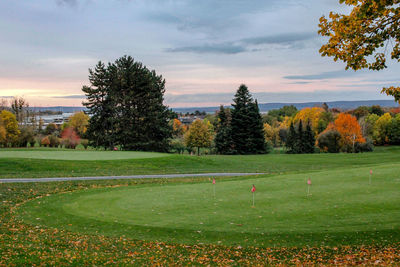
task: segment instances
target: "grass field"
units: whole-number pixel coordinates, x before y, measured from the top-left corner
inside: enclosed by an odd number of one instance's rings
[[[369,184],[369,168],[358,168],[293,175],[270,176],[247,179],[237,179],[229,181],[219,180],[216,186],[216,197],[213,196],[213,186],[210,182],[206,183],[138,186],[110,189],[97,189],[69,194],[57,195],[31,202],[23,207],[24,220],[33,224],[39,224],[72,231],[99,233],[114,236],[124,236],[136,239],[192,244],[201,243],[248,246],[286,246],[325,245],[386,243],[400,240],[400,164],[386,164],[374,168],[373,183]],[[255,207],[253,208],[250,190],[252,183],[257,186]],[[306,180],[309,176],[313,182],[311,196],[306,195]]]
[[[274,154],[242,156],[218,156],[214,155],[197,157],[199,156],[160,154],[150,154],[164,157],[139,158],[139,155],[148,155],[135,152],[131,153],[137,157],[133,159],[107,160],[78,160],[80,151],[46,149],[6,150],[1,150],[0,153],[15,153],[31,155],[38,152],[37,157],[42,153],[59,153],[58,157],[66,157],[63,155],[70,155],[69,160],[42,159],[34,158],[7,158],[0,156],[0,178],[23,178],[56,177],[101,176],[149,174],[194,173],[221,172],[254,172],[270,174],[295,173],[307,171],[330,170],[345,167],[354,167],[374,165],[395,162],[399,159],[400,151],[399,147],[378,148],[374,153],[350,154],[323,154],[301,155]],[[102,151],[93,151],[92,159],[104,154],[111,159],[113,155],[128,154],[131,152]]]
[[[232,170],[249,171],[262,170],[267,174],[254,177],[217,178],[215,199],[210,177],[200,178],[91,181],[21,184],[0,184],[1,215],[0,234],[0,265],[34,265],[44,263],[51,265],[88,265],[125,264],[144,265],[158,264],[167,265],[226,265],[311,264],[346,265],[361,264],[400,265],[400,147],[386,147],[372,153],[351,154],[225,156],[194,157],[173,155],[166,157],[109,161],[70,161],[56,160],[46,161],[51,168],[56,168],[58,163],[65,163],[71,168],[101,164],[111,167],[130,165],[123,172],[133,171],[147,173],[163,171],[164,166],[172,166],[167,172],[191,172]],[[43,175],[46,171],[30,166],[30,159],[18,159],[31,168],[24,169],[24,175],[33,177]],[[254,208],[250,189],[253,183],[257,188]],[[311,195],[307,196],[307,178],[312,180]],[[17,162],[17,159],[0,159],[1,162]],[[65,173],[66,168],[61,172],[53,171],[48,174]],[[372,168],[373,173],[370,185],[369,172]],[[1,175],[10,176],[9,170]],[[34,163],[45,160],[35,159]]]
[[[20,150],[5,150],[0,152],[0,159],[28,159],[51,160],[78,161],[93,161],[116,160],[137,159],[141,159],[161,157],[166,157],[170,155],[168,154],[148,152],[116,151],[101,151],[87,150],[89,151],[81,150],[67,150],[45,149],[22,149]]]

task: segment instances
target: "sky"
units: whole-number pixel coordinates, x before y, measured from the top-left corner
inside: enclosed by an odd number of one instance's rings
[[[166,81],[165,103],[171,107],[198,107],[230,104],[237,88],[244,83],[259,103],[392,99],[379,93],[383,86],[398,85],[400,65],[389,60],[388,68],[380,72],[344,70],[345,65],[328,57],[321,57],[318,51],[326,39],[317,35],[319,17],[333,11],[347,13],[350,9],[337,0],[129,0],[3,0],[0,3],[0,98],[25,97],[32,106],[81,106],[84,96],[81,89],[83,85],[89,85],[88,69],[94,67],[98,61],[111,62],[124,55],[129,55],[164,77]]]

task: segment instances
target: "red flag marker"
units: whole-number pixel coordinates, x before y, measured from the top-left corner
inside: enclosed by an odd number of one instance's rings
[[[252,194],[253,198],[253,208],[255,205],[254,204],[255,200],[254,197],[256,189],[255,185],[253,184],[252,188],[251,189]]]
[[[254,183],[251,190],[251,191],[253,194],[256,190],[256,186],[255,188]]]
[[[214,177],[212,181],[213,187],[213,195],[215,199],[215,186],[216,182]]]
[[[310,194],[310,187],[312,184],[311,180],[312,179],[308,178],[307,183],[308,187],[307,185],[307,196],[311,195]]]

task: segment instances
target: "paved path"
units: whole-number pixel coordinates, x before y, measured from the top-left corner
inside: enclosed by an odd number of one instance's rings
[[[69,177],[47,178],[12,178],[0,179],[0,183],[16,183],[23,182],[21,183],[38,182],[50,182],[65,181],[88,180],[107,180],[130,179],[138,179],[161,178],[173,178],[196,177],[206,177],[210,176],[219,177],[226,177],[241,176],[260,175],[264,173],[202,173],[200,174],[176,174],[154,175],[144,175],[122,176],[109,176],[87,177]]]

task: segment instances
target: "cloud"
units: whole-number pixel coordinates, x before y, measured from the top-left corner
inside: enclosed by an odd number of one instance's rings
[[[56,0],[56,3],[61,6],[64,5],[72,6],[76,6],[77,4],[77,0]]]
[[[298,42],[305,41],[313,39],[317,37],[317,33],[313,33],[309,32],[311,33],[294,33],[278,34],[274,35],[257,37],[242,39],[241,42],[247,44],[255,45],[270,44],[282,44],[280,45],[289,44],[291,45]]]
[[[246,48],[242,46],[226,43],[222,43],[224,44],[209,44],[198,46],[191,46],[181,47],[168,49],[165,51],[170,52],[188,52],[200,54],[206,53],[219,54],[236,54],[241,53],[246,51]]]
[[[87,97],[84,95],[67,95],[65,96],[55,96],[51,98],[55,98],[68,99],[83,99]]]
[[[211,44],[207,44],[195,46],[188,46],[173,48],[166,49],[166,52],[187,52],[201,54],[205,53],[220,54],[237,54],[245,52],[257,52],[261,49],[251,49],[250,46],[258,45],[270,45],[289,46],[294,49],[296,45],[305,41],[310,40],[316,37],[316,34],[312,33],[288,33],[286,34],[281,34],[265,36],[251,38],[247,38],[239,40],[232,42],[226,42]],[[301,45],[296,47],[302,47]]]
[[[318,74],[304,75],[295,75],[283,76],[284,79],[295,80],[315,80],[332,79],[339,78],[352,77],[357,75],[357,73],[353,71],[349,71],[341,70],[339,71],[335,71],[316,73]]]

